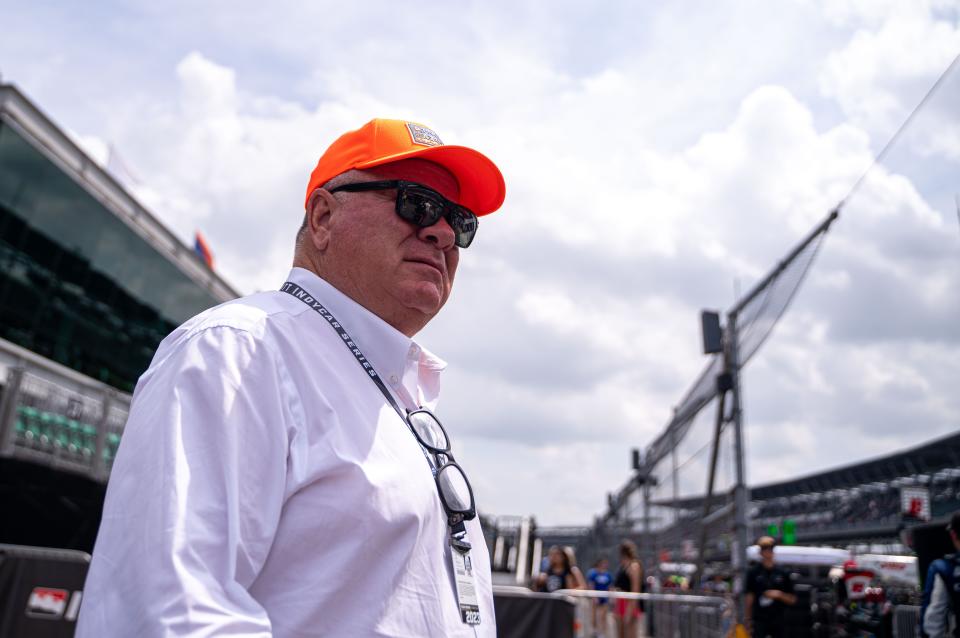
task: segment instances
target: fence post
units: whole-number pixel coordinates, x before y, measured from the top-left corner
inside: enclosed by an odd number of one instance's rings
[[[745,474],[745,459],[740,387],[739,337],[736,313],[729,313],[727,324],[730,336],[727,340],[726,367],[731,377],[732,408],[734,427],[734,455],[736,463],[736,482],[734,495],[735,507],[735,537],[732,549],[732,562],[734,570],[734,591],[736,616],[739,623],[745,619],[744,597],[746,583],[747,561],[747,510],[749,498]]]

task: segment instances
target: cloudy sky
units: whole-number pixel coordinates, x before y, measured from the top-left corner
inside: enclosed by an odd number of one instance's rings
[[[34,2],[5,7],[0,70],[102,163],[114,147],[138,198],[188,243],[198,228],[207,236],[222,275],[243,293],[278,286],[289,266],[307,178],[320,153],[335,136],[376,116],[410,119],[432,126],[445,142],[472,145],[495,159],[504,173],[509,193],[502,211],[483,219],[477,241],[462,256],[454,297],[418,340],[450,362],[439,412],[455,439],[455,450],[475,485],[481,509],[490,514],[534,514],[540,524],[587,524],[629,475],[629,449],[649,445],[706,362],[700,351],[699,310],[728,308],[843,198],[890,136],[960,50],[960,11],[954,1],[808,0],[649,3],[529,2],[216,2]],[[844,209],[790,311],[744,373],[748,483],[761,484],[892,452],[960,428],[960,232],[954,196],[960,191],[960,78],[955,72]],[[702,450],[707,429],[696,427],[684,449]]]

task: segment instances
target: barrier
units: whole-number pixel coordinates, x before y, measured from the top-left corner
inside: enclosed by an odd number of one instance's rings
[[[493,586],[497,633],[500,638],[574,638],[576,623],[576,600],[571,597],[561,595],[535,592],[523,587],[511,586]]]
[[[569,626],[552,625],[554,633],[543,633],[536,630],[534,625],[525,625],[524,630],[528,633],[517,633],[517,627],[512,626],[513,618],[500,618],[501,606],[497,606],[497,626],[499,636],[522,636],[533,638],[560,636],[571,636],[577,638],[612,637],[619,636],[613,611],[616,599],[642,601],[644,610],[636,626],[636,635],[630,638],[718,638],[728,635],[732,621],[732,602],[723,596],[708,596],[691,594],[635,593],[587,590],[562,590],[551,594],[531,592],[518,587],[500,587],[494,586],[494,599],[509,597],[516,599],[565,601],[573,611]],[[593,600],[602,598],[610,599],[610,611],[603,626],[593,626]],[[528,604],[526,608],[531,615],[533,606]]]
[[[77,616],[82,597],[82,591],[90,558],[88,554],[77,551],[9,545],[0,545],[0,634],[6,638],[68,638],[73,636]]]
[[[895,607],[893,614],[892,633],[893,638],[913,638],[920,635],[919,631],[920,607],[913,605],[899,605]]]

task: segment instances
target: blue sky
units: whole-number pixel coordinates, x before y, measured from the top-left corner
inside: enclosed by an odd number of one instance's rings
[[[111,145],[138,179],[131,191],[186,242],[198,228],[207,236],[222,274],[244,293],[279,285],[289,265],[307,177],[319,154],[335,136],[376,116],[414,119],[432,126],[447,143],[471,144],[495,159],[505,174],[509,194],[503,210],[483,221],[476,243],[464,254],[452,301],[419,340],[450,362],[440,411],[488,514],[535,514],[541,524],[587,524],[628,476],[629,449],[649,445],[701,368],[698,310],[728,307],[737,281],[745,291],[838,202],[960,48],[957,7],[942,1],[787,0],[780,2],[575,3],[571,2],[323,3],[20,3],[5,10],[0,70],[102,163]],[[745,372],[744,384],[749,480],[754,485],[887,453],[954,431],[960,426],[960,302],[960,236],[953,197],[960,189],[960,74],[952,75],[881,167],[872,172],[829,236],[812,273],[784,321]],[[689,461],[689,482],[699,485],[700,456]],[[701,449],[704,434],[695,428],[688,448]]]

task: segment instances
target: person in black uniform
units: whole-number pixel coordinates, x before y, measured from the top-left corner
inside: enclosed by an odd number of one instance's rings
[[[761,563],[752,567],[748,572],[745,598],[746,624],[752,631],[753,638],[781,638],[784,634],[783,622],[785,607],[794,605],[797,599],[793,592],[793,585],[788,573],[774,565],[774,553],[775,539],[769,536],[764,536],[757,540],[760,551]]]

